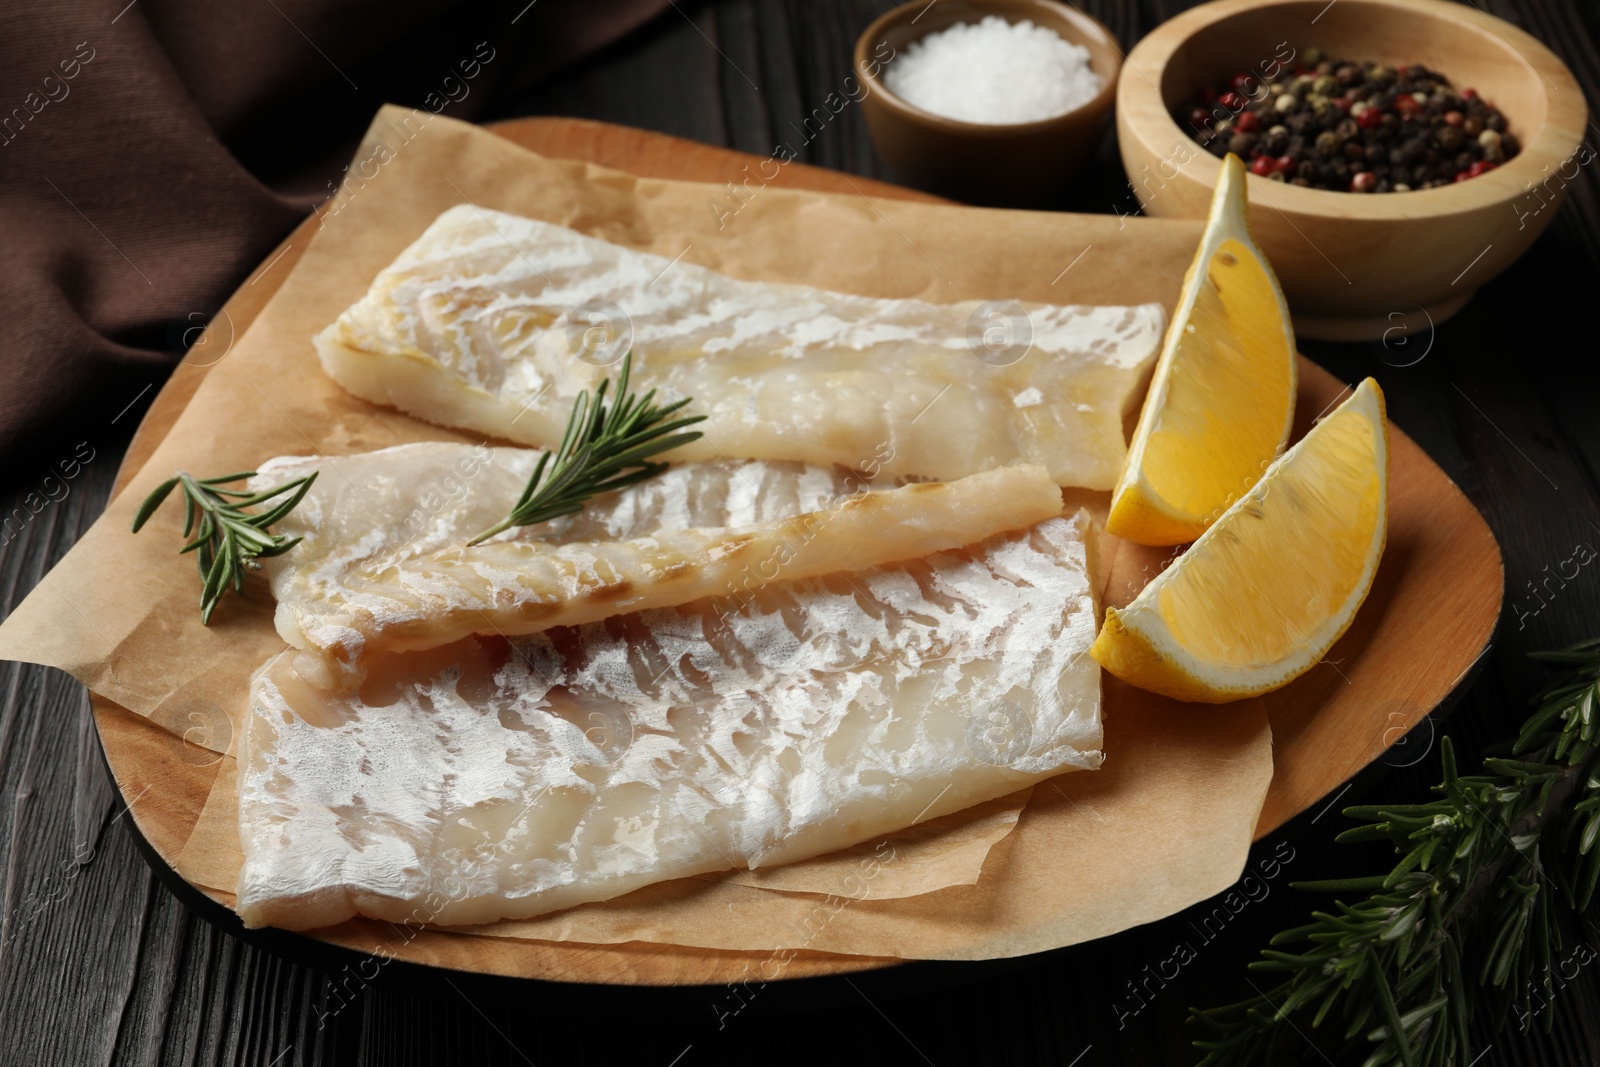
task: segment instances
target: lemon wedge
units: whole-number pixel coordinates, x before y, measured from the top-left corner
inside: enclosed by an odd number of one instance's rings
[[[1264,693],[1288,683],[1318,662],[1345,631],[1368,593],[1385,544],[1388,459],[1384,400],[1378,385],[1370,377],[1339,407],[1271,465],[1252,491],[1232,505],[1182,556],[1159,575],[1122,611],[1110,607],[1090,654],[1108,671],[1140,688],[1189,701],[1219,703]]]
[[[1244,165],[1231,153],[1225,160],[1200,246],[1188,272],[1112,502],[1106,529],[1114,535],[1148,545],[1174,545],[1194,540],[1233,502],[1246,493],[1288,441],[1296,398],[1296,349],[1287,306],[1275,275],[1251,236],[1247,219]]]

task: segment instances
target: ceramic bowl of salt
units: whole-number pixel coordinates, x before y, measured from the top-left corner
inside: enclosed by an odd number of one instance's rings
[[[1071,177],[1093,156],[1110,117],[1122,55],[1113,35],[1100,23],[1065,4],[1044,0],[914,0],[877,18],[858,39],[853,62],[864,92],[863,110],[877,150],[900,180],[930,192],[971,203],[1035,208],[1053,203]]]

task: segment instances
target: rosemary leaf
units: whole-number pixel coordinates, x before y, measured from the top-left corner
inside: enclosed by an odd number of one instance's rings
[[[1362,824],[1338,836],[1340,841],[1388,840],[1399,858],[1389,874],[1294,885],[1301,890],[1364,895],[1353,904],[1335,900],[1335,912],[1313,912],[1310,924],[1278,934],[1270,944],[1306,946],[1300,952],[1269,948],[1251,968],[1279,973],[1281,983],[1243,1002],[1189,1013],[1210,1035],[1195,1042],[1206,1067],[1290,1062],[1321,1062],[1307,1042],[1324,1033],[1339,1046],[1335,1060],[1437,1067],[1474,1061],[1466,1024],[1469,1018],[1519,1019],[1525,1028],[1538,1003],[1546,1030],[1551,1025],[1555,962],[1573,921],[1592,909],[1600,872],[1600,638],[1533,658],[1567,672],[1534,698],[1532,711],[1502,757],[1485,759],[1479,775],[1460,775],[1448,737],[1441,744],[1441,781],[1429,803],[1364,805],[1344,810]]]
[[[589,498],[651,478],[668,468],[663,462],[649,462],[649,458],[700,438],[699,431],[678,432],[706,418],[702,415],[671,418],[691,401],[687,397],[663,406],[654,405],[655,389],[638,396],[628,392],[632,353],[624,356],[613,400],[608,408],[606,398],[611,381],[602,381],[591,399],[587,390],[578,394],[558,448],[542,454],[521,496],[503,520],[474,537],[468,544],[475,545],[512,527],[533,525],[580,511]]]
[[[184,538],[188,539],[179,554],[194,552],[202,584],[200,601],[202,622],[207,624],[221,599],[229,589],[242,590],[246,573],[259,568],[258,559],[281,555],[301,540],[271,533],[269,527],[283,518],[299,504],[317,476],[317,472],[262,492],[224,487],[254,476],[254,470],[206,479],[197,479],[182,471],[159,486],[139,505],[131,529],[137,534],[176,487],[181,487],[185,506]],[[277,500],[270,509],[252,513],[243,509]]]

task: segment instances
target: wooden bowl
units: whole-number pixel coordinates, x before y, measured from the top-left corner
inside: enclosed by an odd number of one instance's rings
[[[1273,58],[1286,62],[1312,46],[1329,58],[1423,65],[1446,76],[1458,90],[1470,87],[1503,112],[1524,147],[1519,155],[1487,174],[1444,187],[1399,193],[1361,194],[1309,189],[1249,176],[1251,228],[1282,282],[1300,336],[1328,340],[1371,340],[1437,324],[1459,310],[1477,289],[1516,260],[1552,220],[1572,178],[1594,153],[1581,145],[1588,109],[1574,76],[1551,51],[1527,33],[1468,4],[1428,0],[1219,0],[1177,15],[1143,39],[1128,58],[1117,99],[1119,145],[1132,190],[1151,216],[1204,218],[1222,163],[1195,143],[1170,114],[1199,88],[1224,82],[1245,70],[1267,76]]]
[[[1123,56],[1112,34],[1100,23],[1067,5],[1049,0],[914,0],[886,13],[869,26],[856,43],[854,65],[865,95],[862,100],[867,126],[879,152],[901,180],[931,192],[972,203],[1024,207],[1046,205],[1093,154],[1110,115]],[[1102,80],[1101,90],[1090,102],[1059,116],[1034,122],[1011,124],[980,124],[939,116],[911,104],[886,89],[881,75],[896,56],[917,39],[959,23],[972,23],[992,14],[1014,23],[1029,20],[1090,51],[1090,67]]]

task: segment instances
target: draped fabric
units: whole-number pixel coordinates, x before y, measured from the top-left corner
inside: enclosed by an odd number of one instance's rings
[[[77,441],[112,441],[130,429],[200,328],[284,236],[332,191],[361,134],[380,104],[391,101],[463,118],[479,116],[504,97],[628,32],[666,6],[666,0],[528,0],[499,3],[425,0],[60,0],[54,3],[9,5],[0,51],[0,470],[49,464]]]

